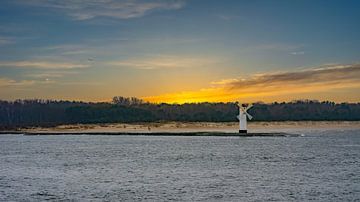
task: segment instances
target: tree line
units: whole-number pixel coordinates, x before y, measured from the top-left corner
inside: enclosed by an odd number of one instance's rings
[[[228,122],[237,121],[236,116],[238,113],[238,109],[235,103],[231,102],[225,103],[210,103],[206,102],[200,103],[170,104],[163,103],[159,104],[149,103],[137,98],[129,98],[118,96],[113,98],[113,102],[99,102],[95,103],[91,102],[67,101],[46,100],[36,99],[28,100],[0,101],[0,130],[38,126],[46,127],[64,124],[91,123],[123,123],[146,122],[162,121],[207,122]],[[360,103],[336,103],[327,101],[321,102],[314,100],[300,100],[291,102],[276,102],[268,104],[259,102],[255,104],[248,112],[254,117],[252,121],[300,121],[304,120],[325,121],[341,120],[354,121],[360,120]]]

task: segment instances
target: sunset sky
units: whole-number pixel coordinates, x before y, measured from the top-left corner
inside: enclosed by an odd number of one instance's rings
[[[247,102],[262,101],[266,102],[308,99],[328,100],[338,102],[360,102],[360,1],[318,0],[290,1],[286,0],[266,1],[171,0],[165,1],[150,0],[144,1],[98,0],[3,0],[0,3],[0,99],[8,100],[32,98],[95,101],[110,101],[113,96],[138,97],[153,102],[165,102],[169,103],[235,101]]]

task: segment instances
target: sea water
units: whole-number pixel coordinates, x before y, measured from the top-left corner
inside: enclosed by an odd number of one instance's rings
[[[87,135],[45,136],[0,135],[0,201],[41,201],[45,200],[100,201],[232,201],[310,201],[349,201],[360,200],[360,129],[317,129],[317,130],[292,131],[305,133],[303,137],[196,137],[116,136],[91,136]]]

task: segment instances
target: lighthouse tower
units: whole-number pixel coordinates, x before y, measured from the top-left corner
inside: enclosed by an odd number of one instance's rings
[[[252,116],[246,111],[252,107],[252,105],[247,105],[247,106],[237,103],[237,104],[239,108],[239,115],[237,117],[239,121],[239,133],[247,133],[247,119],[248,117],[250,121],[252,118]]]

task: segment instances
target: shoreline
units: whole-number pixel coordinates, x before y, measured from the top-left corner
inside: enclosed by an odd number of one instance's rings
[[[241,133],[237,133],[215,132],[105,132],[97,133],[91,132],[83,133],[79,132],[75,133],[59,133],[43,132],[41,133],[35,132],[31,133],[24,133],[23,135],[29,136],[50,135],[93,135],[116,136],[197,136],[208,137],[212,136],[221,137],[295,137],[302,136],[299,134],[293,134],[280,132],[274,133],[247,133],[245,134]]]
[[[77,124],[61,125],[54,127],[43,127],[21,128],[13,130],[0,131],[0,134],[12,133],[13,134],[36,133],[60,134],[75,133],[119,133],[138,133],[142,134],[155,133],[202,133],[206,132],[217,133],[237,133],[238,126],[238,122],[155,122],[151,123],[135,123],[131,124],[121,123],[93,124]],[[283,132],[287,130],[293,130],[326,129],[360,129],[360,121],[287,121],[275,122],[249,122],[248,125],[249,132],[265,133],[266,132]]]

